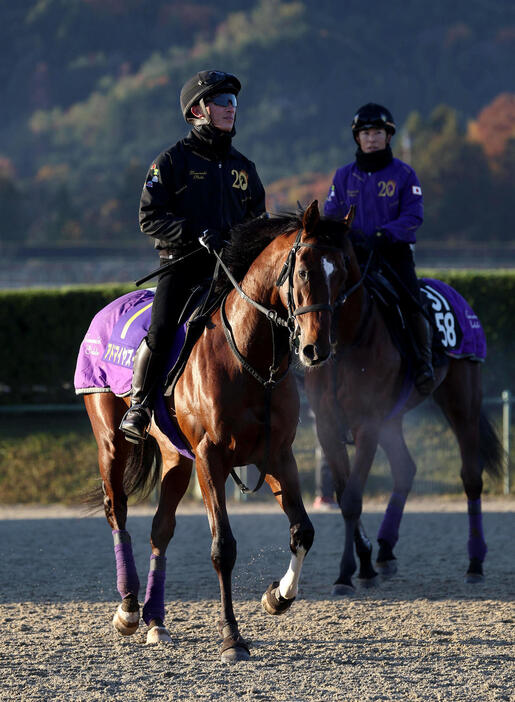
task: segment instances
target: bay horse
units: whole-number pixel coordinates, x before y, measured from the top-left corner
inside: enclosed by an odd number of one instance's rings
[[[375,567],[385,579],[396,573],[395,546],[405,503],[412,486],[416,468],[403,437],[403,416],[427,398],[417,391],[407,374],[407,367],[392,337],[383,311],[368,287],[366,275],[362,274],[350,236],[346,237],[344,252],[347,259],[348,277],[334,313],[334,356],[323,368],[306,371],[304,381],[307,397],[315,416],[317,434],[333,475],[337,498],[345,523],[344,547],[339,572],[332,591],[334,595],[352,595],[355,591],[352,577],[356,570],[354,546],[360,562],[358,581],[363,588],[377,583],[377,573],[371,562],[372,546],[361,524],[362,500],[367,479],[378,445],[382,447],[389,462],[393,479],[393,490],[378,535],[379,550]],[[483,563],[487,548],[483,532],[481,510],[482,474],[483,468],[495,477],[499,477],[502,460],[502,445],[482,409],[481,363],[476,360],[449,357],[436,370],[432,396],[448,421],[458,441],[461,457],[461,477],[468,502],[469,537],[468,544],[469,565],[465,578],[469,584],[483,580]],[[354,458],[350,461],[345,443],[355,443]],[[353,440],[348,441],[349,431]]]
[[[236,558],[236,543],[229,523],[224,483],[235,466],[256,464],[290,522],[291,562],[281,581],[272,583],[262,597],[262,606],[273,616],[285,612],[295,599],[303,560],[312,545],[314,529],[302,502],[297,467],[292,448],[299,416],[299,399],[294,376],[289,370],[292,343],[304,367],[317,367],[330,357],[330,330],[332,306],[347,274],[340,244],[347,226],[321,219],[316,200],[300,215],[285,215],[259,219],[236,227],[222,257],[232,263],[227,269],[242,284],[229,292],[218,310],[213,312],[193,349],[171,397],[165,397],[167,412],[176,422],[196,461],[196,471],[212,534],[211,558],[220,585],[221,611],[218,627],[222,641],[221,658],[225,663],[249,659],[249,646],[240,634],[232,603],[231,574]],[[114,536],[117,572],[117,586],[122,599],[112,622],[121,635],[134,634],[141,618],[138,598],[139,582],[126,525],[128,496],[135,493],[146,484],[148,490],[160,480],[160,495],[151,530],[151,558],[142,618],[148,627],[147,643],[172,640],[165,624],[164,594],[166,549],[175,532],[176,510],[187,489],[192,471],[192,459],[179,452],[153,420],[149,439],[142,445],[130,445],[118,428],[129,400],[107,391],[84,394],[86,407],[97,444],[105,513]],[[154,459],[154,446],[159,449],[163,469]]]

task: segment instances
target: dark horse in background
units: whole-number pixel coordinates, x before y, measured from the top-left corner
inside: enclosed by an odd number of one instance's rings
[[[396,560],[393,552],[406,499],[412,487],[416,467],[406,445],[403,434],[403,416],[425,400],[409,380],[407,365],[392,337],[386,316],[361,271],[351,240],[346,238],[345,249],[349,272],[345,290],[334,312],[334,356],[322,369],[305,372],[305,389],[316,419],[317,434],[333,474],[337,498],[345,521],[345,540],[339,575],[333,587],[333,594],[344,595],[354,592],[352,577],[356,570],[354,544],[360,561],[359,583],[364,586],[375,584],[377,574],[371,563],[372,546],[361,525],[362,499],[367,479],[378,445],[385,450],[393,478],[393,491],[378,534],[379,551],[375,565],[384,578],[396,573]],[[461,476],[468,503],[469,535],[468,546],[469,564],[465,580],[471,584],[483,579],[483,561],[487,550],[482,527],[481,502],[483,468],[498,478],[502,459],[502,448],[496,434],[482,410],[481,364],[469,358],[450,358],[443,355],[435,371],[436,378],[432,395],[448,421],[458,441],[462,461]],[[345,445],[349,430],[355,445],[354,458],[351,462]],[[398,401],[404,391],[404,401]]]
[[[222,640],[221,659],[229,662],[248,659],[249,647],[239,632],[232,601],[231,576],[236,557],[236,546],[226,507],[225,482],[233,467],[249,464],[257,465],[289,520],[291,560],[283,579],[270,585],[262,599],[263,608],[273,615],[286,611],[295,598],[303,559],[312,545],[314,530],[302,501],[296,462],[292,450],[299,414],[299,398],[293,373],[289,371],[291,347],[294,343],[303,366],[315,367],[330,358],[331,308],[347,275],[340,243],[347,229],[345,224],[321,220],[316,200],[300,218],[292,215],[257,220],[236,228],[223,256],[242,286],[229,292],[218,309],[211,314],[170,397],[165,398],[168,414],[177,424],[196,461],[196,470],[210,525],[212,537],[211,558],[220,583],[221,614],[218,626]],[[118,428],[129,401],[105,389],[85,395],[85,403],[97,443],[105,513],[114,535],[117,571],[117,586],[122,598],[112,624],[125,636],[134,633],[139,625],[138,578],[126,525],[128,496],[161,480],[159,501],[151,529],[151,561],[142,616],[148,627],[147,642],[171,641],[164,623],[165,552],[175,530],[177,506],[188,488],[193,460],[179,452],[153,421],[149,438],[142,447],[128,443]],[[156,445],[162,458],[162,472],[158,462],[151,463]]]

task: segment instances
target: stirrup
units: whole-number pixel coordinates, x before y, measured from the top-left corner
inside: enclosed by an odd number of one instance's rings
[[[150,429],[152,418],[152,412],[149,407],[143,404],[139,403],[130,406],[125,413],[118,428],[124,433],[126,440],[132,443],[138,443],[147,439]],[[143,410],[146,414],[148,418],[144,427],[140,425],[139,419],[143,419],[140,410]],[[130,420],[130,413],[135,411],[132,423]]]

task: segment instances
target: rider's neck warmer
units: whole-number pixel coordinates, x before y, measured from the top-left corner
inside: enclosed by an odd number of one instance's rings
[[[390,145],[387,145],[385,149],[369,153],[364,153],[359,146],[356,152],[356,162],[359,169],[365,172],[375,172],[381,170],[390,164],[393,159],[392,151]]]
[[[231,147],[232,138],[236,132],[234,126],[231,132],[224,132],[210,124],[205,124],[200,126],[195,126],[191,134],[195,137],[213,153],[217,156],[222,157],[228,153]]]

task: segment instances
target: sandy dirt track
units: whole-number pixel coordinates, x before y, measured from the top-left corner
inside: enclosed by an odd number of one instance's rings
[[[341,553],[343,522],[339,513],[311,513],[316,532],[315,543],[305,563],[298,600],[284,617],[271,617],[263,611],[258,600],[270,582],[283,576],[289,561],[287,520],[277,507],[231,507],[231,522],[238,545],[238,558],[233,577],[236,612],[243,636],[251,642],[251,661],[232,666],[220,664],[216,621],[218,613],[218,582],[210,561],[210,536],[206,517],[202,510],[184,507],[179,513],[175,537],[168,550],[166,597],[167,622],[174,642],[147,647],[144,624],[133,637],[122,638],[112,630],[111,619],[119,599],[116,589],[112,540],[103,516],[83,518],[74,509],[0,507],[0,700],[68,700],[89,702],[95,700],[279,700],[283,702],[397,700],[427,700],[472,701],[515,700],[515,501],[486,500],[484,521],[489,550],[485,566],[486,582],[478,586],[465,585],[467,527],[464,501],[409,501],[398,546],[399,574],[373,590],[359,592],[354,599],[335,599],[329,596]],[[132,537],[143,597],[148,564],[151,511],[142,508],[130,511],[128,527]],[[370,537],[375,539],[383,503],[366,503],[364,523]]]

